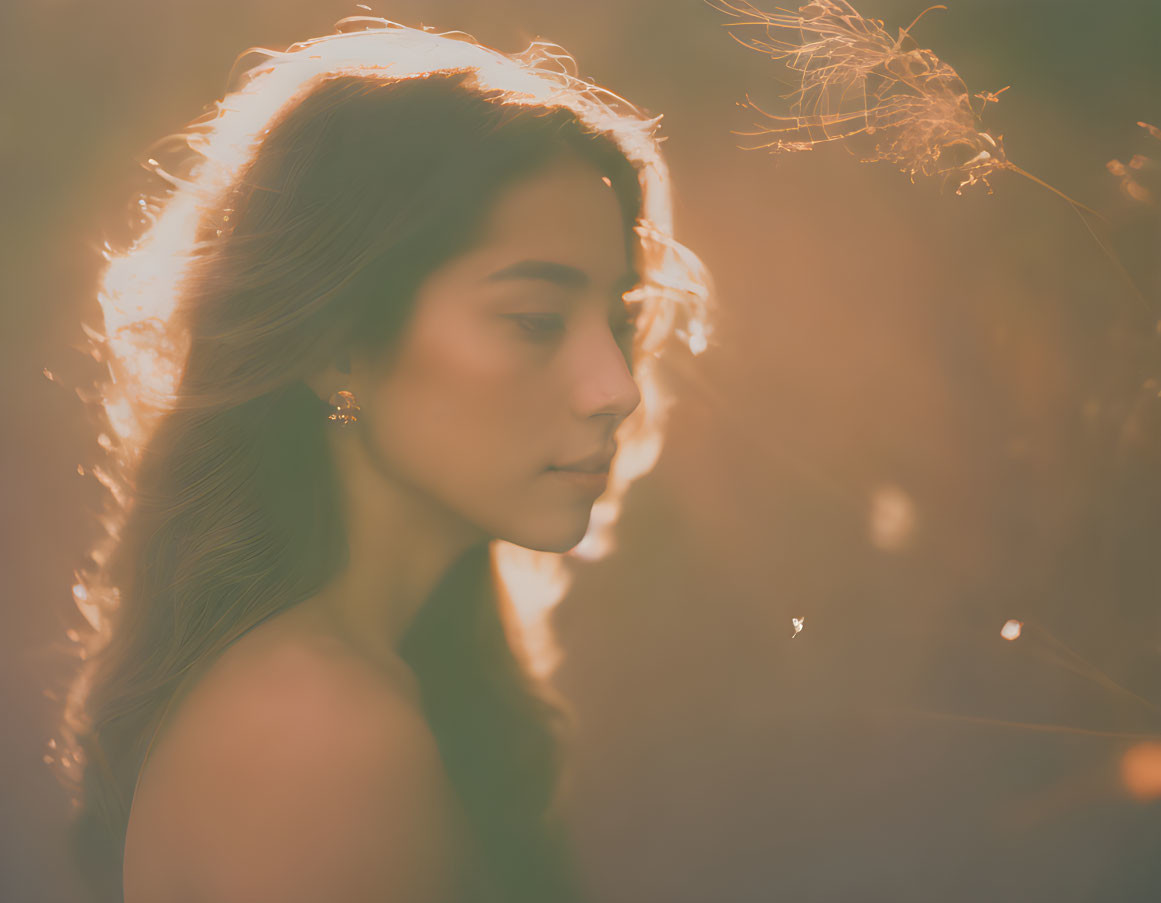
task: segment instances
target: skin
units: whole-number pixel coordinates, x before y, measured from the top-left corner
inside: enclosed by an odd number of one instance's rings
[[[416,678],[397,653],[399,639],[445,569],[470,547],[497,538],[538,550],[565,552],[583,539],[597,494],[548,470],[614,447],[616,430],[641,401],[628,361],[631,338],[622,295],[633,282],[621,212],[614,192],[590,163],[564,155],[505,188],[487,213],[478,243],[434,272],[419,289],[414,316],[390,358],[338,361],[310,382],[320,398],[348,388],[362,407],[356,424],[326,426],[339,471],[350,546],[350,565],[318,594],[254,628],[223,653],[177,709],[150,757],[132,804],[124,859],[126,902],[174,903],[392,899],[422,903],[455,898],[471,841],[422,713]],[[509,269],[529,259],[571,268],[568,286]]]
[[[311,381],[315,393],[327,400],[338,388],[352,390],[361,409],[357,423],[327,428],[341,476],[351,555],[349,567],[295,614],[327,628],[376,658],[399,665],[393,650],[440,575],[470,546],[498,538],[535,550],[566,552],[583,539],[597,494],[547,470],[615,447],[615,432],[642,400],[628,360],[631,332],[622,295],[635,282],[619,200],[595,166],[564,152],[545,167],[503,188],[488,212],[476,244],[432,273],[417,292],[415,312],[399,345],[389,358],[339,361]],[[511,267],[531,259],[575,270],[559,285],[553,273],[511,273]]]

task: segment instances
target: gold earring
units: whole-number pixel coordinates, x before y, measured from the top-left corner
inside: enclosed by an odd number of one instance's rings
[[[353,393],[347,390],[338,390],[329,398],[329,403],[333,409],[326,419],[339,423],[342,427],[358,421],[357,413],[362,409],[357,403]]]

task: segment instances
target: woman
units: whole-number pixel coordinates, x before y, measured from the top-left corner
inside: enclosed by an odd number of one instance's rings
[[[77,792],[77,858],[98,899],[130,902],[564,900],[580,898],[559,815],[567,708],[536,676],[513,613],[516,591],[587,537],[598,496],[615,497],[655,459],[664,404],[650,366],[675,332],[695,353],[705,346],[709,287],[696,258],[671,239],[668,183],[651,119],[569,72],[554,44],[508,57],[459,34],[437,35],[362,16],[247,69],[223,101],[179,136],[186,158],[149,163],[173,190],[139,202],[145,229],[126,252],[112,255],[100,294],[106,322],[92,349],[113,374],[98,396],[110,463],[93,471],[111,491],[109,535],[74,594],[93,627],[63,720],[65,774]]]

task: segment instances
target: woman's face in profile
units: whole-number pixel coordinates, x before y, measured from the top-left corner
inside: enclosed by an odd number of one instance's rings
[[[543,551],[565,551],[576,545],[586,532],[593,502],[604,489],[601,479],[552,470],[596,455],[601,470],[615,447],[614,431],[641,401],[628,361],[632,332],[622,295],[636,281],[626,247],[626,231],[617,197],[598,170],[577,156],[562,155],[544,168],[506,186],[491,206],[474,245],[433,273],[418,289],[414,313],[399,343],[358,394],[364,414],[365,437],[382,473],[413,487],[489,536]]]

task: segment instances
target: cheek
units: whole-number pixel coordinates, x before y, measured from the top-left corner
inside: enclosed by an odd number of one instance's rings
[[[456,327],[445,323],[426,329],[420,323],[375,396],[373,432],[376,444],[405,475],[432,489],[468,493],[503,487],[510,481],[524,478],[547,463],[551,455],[550,386],[545,373],[530,364],[531,357],[496,336],[465,324]]]

